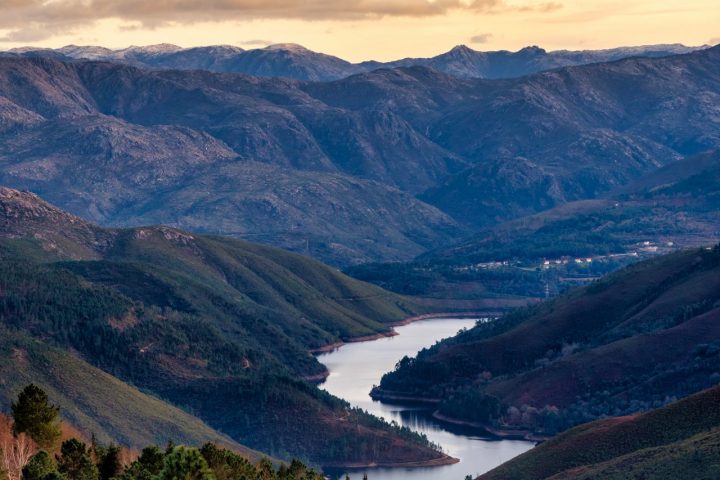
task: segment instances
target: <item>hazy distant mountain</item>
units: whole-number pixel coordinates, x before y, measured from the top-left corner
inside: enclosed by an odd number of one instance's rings
[[[693,248],[715,244],[720,241],[720,150],[713,150],[669,164],[601,198],[570,202],[545,211],[481,229],[462,241],[424,254],[412,262],[362,265],[347,270],[353,276],[401,293],[421,295],[472,296],[509,293],[540,297],[577,285],[577,279],[588,281],[643,258],[683,248]]]
[[[595,198],[688,155],[720,146],[717,106],[720,102],[720,49],[716,48],[659,59],[641,58],[566,68],[510,80],[461,79],[423,67],[382,69],[331,82],[304,82],[198,71],[141,69],[118,63],[78,61],[65,62],[44,58],[0,58],[0,181],[13,187],[30,189],[77,214],[104,224],[167,223],[204,232],[228,233],[294,249],[343,265],[368,261],[405,260],[458,238],[468,226],[487,226],[578,200]]]
[[[466,78],[512,78],[560,67],[610,61],[636,56],[659,57],[691,52],[703,47],[687,47],[679,44],[626,47],[604,50],[569,51],[565,50],[548,52],[536,46],[524,48],[516,52],[504,51],[481,52],[461,44],[448,52],[429,58],[410,58],[387,62],[370,61],[354,64],[334,56],[314,52],[296,44],[276,44],[264,48],[247,50],[232,46],[210,46],[184,49],[175,45],[161,44],[152,46],[113,50],[102,47],[72,45],[53,50],[28,47],[12,50],[18,54],[28,56],[48,56],[59,58],[120,61],[138,66],[179,69],[201,69],[219,72],[232,72],[267,77],[283,77],[304,80],[329,81],[381,68],[425,66],[450,75]]]

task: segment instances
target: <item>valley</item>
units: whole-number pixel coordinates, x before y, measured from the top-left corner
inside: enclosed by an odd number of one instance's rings
[[[606,48],[589,26],[629,19],[638,33],[686,8],[644,14],[640,5],[607,15],[569,4],[522,2],[210,2],[202,12],[191,1],[138,5],[58,0],[4,5],[0,23],[0,347],[0,480],[570,480],[687,480],[720,478],[720,47],[717,39]],[[398,45],[353,61],[280,40],[323,27],[321,43],[357,32],[354,42],[374,44],[366,26],[408,33],[406,25],[437,21],[427,33],[436,45],[391,58]],[[488,17],[534,33],[552,27],[547,51],[518,36],[506,43],[503,31],[461,31],[460,25]],[[220,38],[230,30],[244,39],[233,44],[200,46],[198,38]],[[112,48],[91,44],[125,45],[139,33],[168,43]],[[561,38],[582,23],[582,35],[560,50]],[[178,30],[191,35],[188,49],[169,43]],[[251,38],[249,33],[280,26],[281,32]],[[219,26],[210,37],[192,36],[209,26]],[[501,40],[514,50],[494,49]]]
[[[13,368],[3,374],[2,399],[12,398],[21,383],[29,378],[46,388],[63,391],[70,378],[75,383],[62,398],[70,420],[112,441],[135,447],[147,441],[226,439],[275,456],[302,458],[314,464],[363,464],[371,459],[390,463],[415,459],[418,463],[435,462],[445,457],[414,432],[386,424],[301,380],[324,375],[325,369],[308,350],[345,339],[390,331],[389,325],[421,310],[410,300],[351,279],[313,260],[269,247],[228,239],[198,236],[165,227],[106,230],[57,209],[31,194],[3,188],[0,192],[2,235],[0,242],[0,316],[3,332],[3,364]],[[100,387],[104,395],[121,395],[128,403],[115,410],[99,409],[94,389]],[[146,424],[140,431],[127,431],[123,407],[135,411]],[[173,427],[167,432],[167,417],[175,406],[193,414]],[[98,375],[97,368],[111,375],[100,384],[82,381]],[[133,392],[130,385],[154,395],[152,399]],[[44,361],[56,366],[39,376]],[[57,350],[49,350],[45,361],[38,354],[51,346]],[[85,414],[78,405],[92,405]]]

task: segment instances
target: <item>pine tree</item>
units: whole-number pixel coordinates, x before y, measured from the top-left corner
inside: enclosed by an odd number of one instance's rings
[[[197,449],[180,446],[173,448],[171,452],[165,457],[165,464],[160,476],[160,480],[214,480],[214,476],[202,454]]]
[[[119,476],[122,472],[122,463],[120,457],[121,452],[119,447],[115,445],[111,445],[103,450],[102,456],[98,458],[98,466],[100,480],[110,480]]]
[[[61,453],[58,459],[58,471],[66,476],[70,480],[98,480],[99,476],[97,466],[93,463],[88,450],[85,444],[76,439],[72,439],[64,442],[61,447]]]
[[[42,450],[34,455],[22,470],[22,476],[23,480],[41,480],[50,473],[56,471],[56,466],[50,455],[46,451]]]
[[[31,383],[19,394],[17,402],[12,402],[11,409],[14,422],[13,427],[13,434],[27,433],[41,449],[50,450],[55,448],[60,438],[61,433],[59,425],[59,407],[49,404],[48,396],[42,389]]]

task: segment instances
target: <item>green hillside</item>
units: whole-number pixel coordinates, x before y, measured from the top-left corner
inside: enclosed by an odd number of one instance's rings
[[[438,413],[449,418],[479,423],[501,429],[552,434],[578,424],[607,416],[617,416],[654,408],[720,382],[720,247],[680,252],[633,265],[591,284],[539,305],[509,314],[501,319],[480,325],[419,353],[418,358],[403,360],[395,371],[386,375],[374,395],[379,398],[396,395],[439,398]]]
[[[149,444],[166,445],[169,441],[194,445],[209,441],[224,444],[255,462],[265,457],[260,453],[244,447],[187,413],[133,387],[71,355],[40,341],[15,332],[2,329],[0,333],[0,376],[3,384],[0,390],[0,405],[4,411],[25,386],[31,383],[41,386],[61,409],[64,419],[80,431],[95,435],[100,442],[107,443],[113,442],[130,447],[139,447]]]
[[[639,415],[601,420],[577,427],[548,441],[493,470],[481,476],[480,480],[523,480],[531,478],[535,480],[622,480],[632,478],[641,478],[649,480],[715,479],[720,474],[720,388],[715,387],[662,408]]]
[[[0,246],[0,323],[78,355],[94,366],[184,409],[238,442],[282,458],[300,457],[320,466],[444,459],[425,439],[356,411],[302,379],[322,377],[326,369],[308,352],[313,348],[357,336],[386,332],[391,324],[419,311],[409,300],[347,277],[333,269],[305,257],[236,240],[191,235],[165,226],[106,231],[58,210],[33,195],[5,189],[0,196],[0,213],[4,213]]]

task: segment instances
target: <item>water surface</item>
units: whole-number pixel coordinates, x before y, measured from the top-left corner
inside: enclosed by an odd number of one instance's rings
[[[476,320],[464,319],[430,319],[395,328],[399,335],[366,342],[347,344],[332,352],[319,355],[318,360],[328,367],[330,375],[320,387],[334,395],[344,399],[354,406],[362,408],[375,415],[400,424],[427,435],[430,440],[442,446],[444,452],[462,461],[454,465],[426,468],[371,468],[355,471],[334,470],[327,473],[343,478],[347,472],[352,480],[360,480],[366,472],[371,480],[463,480],[467,474],[475,476],[485,472],[531,448],[534,444],[524,441],[496,440],[483,437],[482,432],[472,429],[448,426],[433,419],[428,408],[388,404],[372,400],[368,394],[373,386],[378,384],[383,374],[393,369],[396,363],[405,355],[414,356],[420,349],[433,345],[436,341],[455,335],[461,328],[471,328]]]

